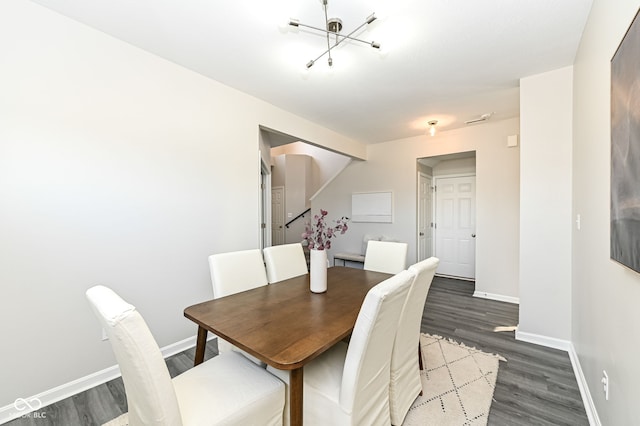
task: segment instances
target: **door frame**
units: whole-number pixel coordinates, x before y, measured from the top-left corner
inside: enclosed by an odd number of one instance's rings
[[[433,255],[435,242],[433,231],[433,221],[435,213],[434,209],[435,205],[433,193],[434,183],[434,176],[418,170],[417,175],[417,189],[416,193],[417,207],[416,238],[416,246],[417,262],[426,259],[426,254],[421,252],[420,235],[419,236],[420,228],[420,222],[422,214],[420,199],[420,180],[423,176],[431,180],[430,190],[431,194],[431,205],[428,207],[431,211],[432,223],[427,225],[432,228],[430,253]]]
[[[271,246],[272,237],[271,232],[271,173],[270,169],[262,158],[260,160],[260,219],[259,221],[260,249]]]
[[[276,190],[281,190],[282,192],[283,212],[282,219],[283,229],[282,227],[283,236],[283,240],[282,244],[286,244],[286,234],[284,226],[286,222],[286,206],[284,205],[285,201],[285,186],[281,185],[277,186],[272,186],[270,192],[271,197],[272,192]],[[272,235],[270,243],[270,246],[273,245],[273,231],[271,231],[273,218],[271,215],[271,220],[268,225]],[[272,211],[273,203],[273,199],[272,197],[268,208]]]

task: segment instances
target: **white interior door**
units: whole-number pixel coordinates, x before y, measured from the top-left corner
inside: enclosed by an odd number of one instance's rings
[[[280,186],[278,187],[273,187],[271,191],[272,211],[271,225],[272,233],[272,245],[280,245],[284,244],[284,216],[285,212],[284,197],[284,187]]]
[[[432,181],[431,177],[419,172],[418,177],[418,262],[432,256],[433,248],[432,226],[433,220],[432,191]]]
[[[462,177],[437,178],[436,182],[435,255],[441,260],[437,271],[440,274],[470,279],[475,279],[475,176],[466,176]]]

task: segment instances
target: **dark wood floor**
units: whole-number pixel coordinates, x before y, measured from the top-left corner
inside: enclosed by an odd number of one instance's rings
[[[436,277],[429,292],[422,324],[422,331],[447,337],[485,351],[502,355],[507,361],[500,364],[494,397],[489,416],[489,425],[585,425],[589,424],[572,366],[567,352],[515,340],[515,327],[518,323],[518,305],[473,297],[474,283],[445,278]]]
[[[563,351],[543,347],[515,340],[513,331],[518,321],[518,305],[472,297],[474,289],[474,283],[445,278],[436,277],[429,292],[422,324],[423,332],[447,337],[485,351],[502,355],[508,362],[501,362],[488,425],[589,425],[588,421],[568,355]],[[20,418],[5,424],[13,426],[34,425],[74,426],[79,425],[100,425],[126,411],[126,402],[122,380],[116,379],[39,410],[46,418]],[[172,377],[191,367],[194,353],[192,349],[166,359]],[[207,349],[206,359],[216,355],[217,348],[214,340]]]

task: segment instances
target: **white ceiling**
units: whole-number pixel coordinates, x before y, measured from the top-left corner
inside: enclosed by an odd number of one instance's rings
[[[299,18],[300,22],[319,27],[325,26],[321,0],[32,0],[35,2],[127,42],[364,143],[374,143],[424,134],[428,120],[439,119],[439,130],[465,127],[464,122],[492,112],[492,121],[519,116],[519,79],[572,64],[592,0],[328,0],[329,17],[342,18],[345,34],[357,27],[374,11],[378,19],[354,36],[381,43],[382,49],[378,51],[364,44],[350,41],[342,43],[333,53],[334,65],[330,72],[324,56],[308,71],[304,65],[326,49],[326,39],[308,30],[287,26],[289,17]]]

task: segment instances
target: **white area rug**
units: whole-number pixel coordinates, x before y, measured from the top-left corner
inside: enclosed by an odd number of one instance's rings
[[[424,369],[422,373],[423,395],[417,398],[406,417],[403,426],[415,426],[436,425],[441,426],[486,425],[493,396],[499,365],[499,360],[506,361],[502,356],[487,353],[438,336],[422,334],[421,339]]]
[[[417,398],[406,417],[403,426],[449,426],[486,425],[493,396],[499,365],[499,360],[506,361],[502,356],[487,353],[438,336],[422,334],[421,339],[424,369],[422,373],[423,395]],[[128,416],[126,413],[102,426],[128,426]]]

